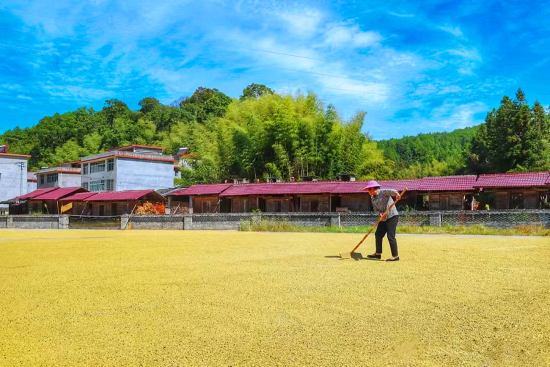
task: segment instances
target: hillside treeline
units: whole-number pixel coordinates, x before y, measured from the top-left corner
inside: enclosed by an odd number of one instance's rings
[[[234,178],[264,179],[276,177],[286,180],[314,175],[322,179],[334,179],[343,173],[353,173],[361,179],[392,179],[470,173],[498,172],[547,169],[549,164],[549,113],[537,102],[530,108],[520,89],[514,100],[504,96],[500,107],[490,112],[485,123],[477,127],[458,130],[448,133],[422,134],[412,137],[375,142],[365,131],[366,112],[360,112],[348,120],[343,120],[333,105],[327,105],[314,94],[278,95],[265,86],[253,84],[245,89],[240,99],[233,99],[216,89],[198,88],[192,95],[165,105],[150,96],[139,102],[140,110],[134,111],[118,99],[107,100],[100,111],[84,107],[70,112],[44,117],[32,128],[7,130],[0,138],[0,144],[8,143],[12,152],[32,155],[29,166],[34,169],[74,160],[112,148],[132,144],[159,145],[167,148],[166,153],[175,155],[180,147],[189,147],[196,158],[191,161],[192,169],[182,171],[181,184],[219,182]]]

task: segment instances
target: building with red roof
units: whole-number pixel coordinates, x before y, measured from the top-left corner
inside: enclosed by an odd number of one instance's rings
[[[419,196],[423,203],[427,203],[429,210],[472,210],[475,202],[474,197],[474,193],[476,190],[474,186],[477,178],[475,175],[464,175],[462,176],[426,177],[419,180],[419,185],[415,188]],[[419,201],[417,206],[420,207],[422,206]]]
[[[63,198],[79,193],[86,192],[88,191],[80,187],[66,187],[64,188],[54,188],[54,189],[35,196],[29,199],[28,206],[29,212],[35,213],[40,212],[46,214],[72,214],[71,207],[67,207],[63,208],[63,204],[60,203]]]
[[[105,152],[81,158],[82,182],[82,187],[94,192],[109,191],[120,191],[150,189],[162,189],[174,186],[174,179],[180,172],[175,166],[177,160],[172,156],[163,154],[164,147],[140,145],[135,144],[111,149]]]
[[[48,168],[46,167],[42,168],[36,172],[37,184],[38,189],[58,187],[60,188],[73,187],[81,187],[81,171],[79,162],[67,162],[57,166]]]
[[[138,207],[150,202],[155,205],[162,204],[167,200],[164,197],[153,190],[127,190],[129,191],[111,192],[101,192],[97,193],[91,192],[79,193],[63,198],[62,201],[65,205],[72,204],[73,208],[73,214],[77,215],[98,216],[116,216],[124,214],[131,214]]]
[[[7,213],[9,209],[9,201],[16,196],[26,194],[28,191],[28,185],[27,176],[29,155],[8,153],[8,146],[3,144],[0,153],[0,215]]]
[[[474,186],[480,193],[481,200],[492,208],[499,209],[530,209],[543,208],[548,205],[550,194],[550,172],[522,172],[520,173],[484,174],[479,176]]]

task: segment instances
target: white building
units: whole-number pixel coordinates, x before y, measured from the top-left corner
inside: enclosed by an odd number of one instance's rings
[[[37,181],[36,172],[32,172],[31,171],[27,172],[27,192],[31,192],[37,190]]]
[[[28,189],[27,184],[27,167],[30,156],[26,155],[5,153],[0,153],[0,202],[4,202],[21,195],[26,194]],[[0,204],[0,213],[6,213],[8,209],[8,203],[4,204]]]
[[[64,163],[57,167],[47,168],[42,168],[36,172],[37,182],[37,188],[40,189],[56,187],[62,188],[71,187],[81,187],[81,174],[80,161],[77,162],[70,162]]]
[[[96,192],[103,191],[117,191],[151,189],[160,189],[173,187],[176,174],[174,164],[178,161],[172,156],[162,155],[163,147],[136,145],[131,145],[125,147],[115,148],[103,153],[81,158],[81,175],[82,179],[81,186],[86,189]]]

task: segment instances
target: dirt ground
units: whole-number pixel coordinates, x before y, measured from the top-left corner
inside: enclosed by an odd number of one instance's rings
[[[363,235],[348,234],[268,233],[193,231],[30,231],[0,230],[0,366],[124,366],[129,365],[158,366],[299,366],[443,366],[550,366],[550,238],[508,237],[398,236],[401,261],[393,263],[363,260],[338,260],[335,256],[354,247]],[[374,251],[374,238],[369,238],[358,251],[365,255]],[[385,241],[384,258],[389,257],[389,247]]]

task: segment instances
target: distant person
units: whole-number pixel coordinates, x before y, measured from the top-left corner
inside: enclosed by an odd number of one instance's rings
[[[383,238],[387,235],[390,246],[392,257],[385,261],[399,261],[398,248],[395,236],[398,223],[399,214],[395,206],[389,211],[385,217],[382,216],[386,211],[394,202],[393,196],[397,202],[401,197],[397,190],[389,189],[381,189],[379,184],[375,181],[369,181],[363,190],[368,192],[371,197],[371,200],[373,208],[378,214],[382,218],[378,225],[375,233],[376,243],[376,252],[371,255],[367,255],[367,258],[372,259],[381,259],[382,251]]]

